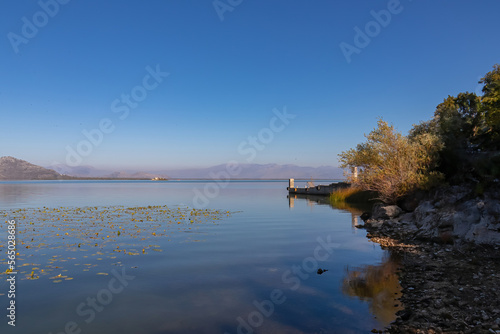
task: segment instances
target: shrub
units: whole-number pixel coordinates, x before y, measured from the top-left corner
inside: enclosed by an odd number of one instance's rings
[[[374,191],[379,194],[378,199],[384,202],[392,204],[409,192],[417,188],[426,188],[442,179],[442,175],[431,170],[437,165],[437,152],[443,147],[439,137],[426,132],[416,134],[410,138],[404,136],[395,130],[393,126],[380,119],[376,128],[366,136],[367,142],[357,145],[356,149],[351,149],[339,154],[342,169],[358,167],[359,171],[357,179],[350,175],[349,181],[362,190]]]

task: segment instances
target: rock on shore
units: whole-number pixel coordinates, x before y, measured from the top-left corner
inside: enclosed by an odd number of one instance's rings
[[[405,231],[401,231],[405,236],[414,239],[426,240],[441,243],[470,243],[486,245],[500,245],[500,190],[486,192],[482,197],[471,196],[471,191],[465,187],[455,186],[447,189],[438,190],[433,194],[420,202],[413,212],[406,212],[396,205],[384,206],[380,204],[375,205],[370,216],[366,221],[367,226],[374,228],[391,228],[404,227]]]
[[[405,308],[397,314],[399,318],[382,332],[395,333],[500,333],[500,197],[498,191],[490,191],[479,197],[474,195],[465,187],[458,186],[439,190],[421,199],[412,212],[406,212],[398,206],[375,205],[371,214],[364,214],[366,228],[370,239],[388,250],[402,254],[402,266],[400,277],[403,295],[401,301]]]

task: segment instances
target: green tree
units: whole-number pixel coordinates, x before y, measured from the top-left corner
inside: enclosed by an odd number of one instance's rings
[[[481,104],[485,114],[486,122],[488,126],[489,141],[486,146],[495,149],[500,149],[500,64],[493,65],[493,70],[487,73],[479,82],[485,85],[482,90],[483,94],[481,100]]]
[[[447,148],[452,149],[474,149],[475,145],[478,144],[479,138],[485,129],[484,114],[481,109],[480,99],[476,94],[467,92],[465,93],[459,93],[457,97],[449,96],[444,101],[436,107],[434,118],[437,123],[437,127],[438,133],[443,139]]]
[[[443,172],[449,179],[462,175],[472,169],[469,157],[480,149],[485,141],[486,126],[484,116],[479,97],[473,93],[459,93],[456,97],[448,96],[442,103],[437,106],[434,114],[434,118],[430,121],[433,124],[426,129],[431,133],[439,137],[445,145],[440,152],[440,163],[439,170]]]
[[[339,156],[342,168],[348,168],[359,167],[358,177],[354,180],[351,175],[350,182],[364,190],[376,191],[379,195],[379,199],[387,203],[395,203],[400,197],[417,188],[424,188],[441,176],[431,170],[436,166],[437,153],[442,147],[439,137],[427,132],[416,134],[409,138],[396,131],[393,126],[380,119],[375,129],[365,136],[368,140],[364,143],[358,144],[356,148],[343,152]]]

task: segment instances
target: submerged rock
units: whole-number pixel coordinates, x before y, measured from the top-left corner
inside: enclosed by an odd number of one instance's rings
[[[320,268],[317,270],[317,274],[319,275],[323,275],[322,274],[328,271],[328,269],[324,269]]]

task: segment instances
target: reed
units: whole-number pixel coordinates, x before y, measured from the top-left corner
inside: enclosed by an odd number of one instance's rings
[[[370,191],[361,190],[360,188],[352,187],[346,188],[339,189],[330,194],[330,204],[334,207],[338,209],[352,210],[365,211],[370,211],[374,203],[377,202],[377,193]]]
[[[348,188],[343,188],[335,190],[334,192],[330,194],[330,201],[332,204],[335,203],[341,203],[349,201],[347,199],[351,197],[355,194],[362,192],[359,188],[351,187]]]

